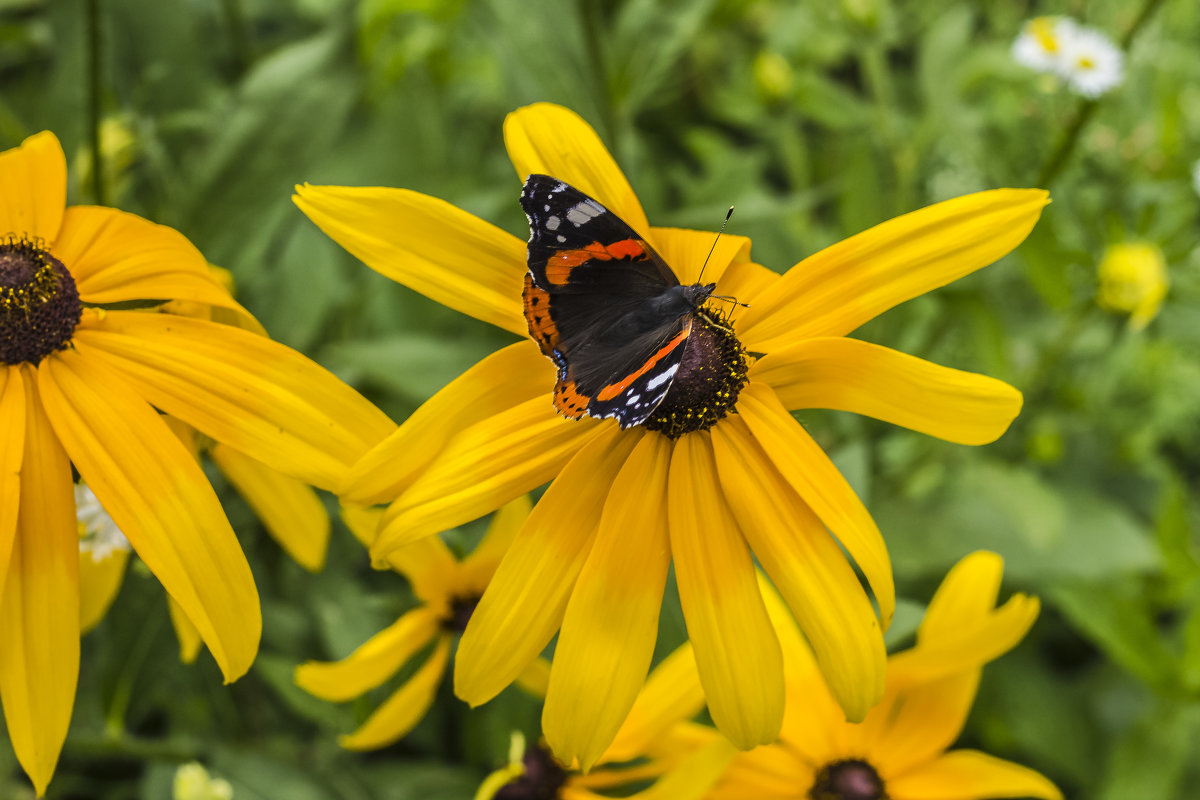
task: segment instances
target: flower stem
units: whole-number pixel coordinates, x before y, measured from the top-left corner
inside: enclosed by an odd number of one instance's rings
[[[250,49],[246,29],[245,17],[240,0],[222,0],[222,8],[229,31],[230,42],[235,76],[240,77],[250,64]]]
[[[112,740],[122,740],[127,736],[125,729],[125,719],[132,697],[135,680],[148,656],[153,642],[161,626],[161,618],[151,616],[143,626],[137,637],[128,651],[126,661],[113,689],[111,700],[105,714],[105,738]]]
[[[1073,120],[1063,134],[1054,152],[1044,165],[1035,184],[1040,187],[1047,187],[1059,174],[1068,162],[1077,144],[1083,129],[1093,116],[1098,105],[1098,100],[1090,99],[1083,102],[1078,106]],[[1134,37],[1162,3],[1162,0],[1145,0],[1139,12],[1119,42],[1121,50],[1127,52]]]
[[[93,198],[97,205],[107,205],[107,195],[103,175],[103,158],[100,139],[101,113],[101,30],[99,6],[99,0],[85,0],[87,29],[88,105],[88,119],[92,167],[92,182]]]
[[[595,77],[598,100],[597,106],[601,117],[599,121],[614,157],[619,161],[616,123],[604,45],[601,39],[602,32],[608,29],[608,22],[603,15],[600,3],[582,0],[580,10],[584,24],[585,45],[592,72]]]
[[[876,40],[868,43],[860,50],[859,63],[874,104],[878,121],[880,138],[893,167],[897,190],[896,205],[888,210],[892,216],[913,206],[915,162],[912,151],[906,143],[900,124],[899,106],[885,47],[881,41]]]

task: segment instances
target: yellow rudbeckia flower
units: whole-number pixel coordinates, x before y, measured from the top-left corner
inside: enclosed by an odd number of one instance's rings
[[[954,199],[892,220],[810,256],[781,276],[750,261],[748,239],[724,235],[707,264],[704,279],[750,307],[735,309],[730,320],[738,341],[753,358],[733,411],[705,429],[671,437],[642,427],[621,430],[610,420],[565,420],[554,409],[555,367],[529,338],[521,300],[526,264],[526,242],[436,198],[400,189],[300,186],[295,201],[325,232],[374,269],[450,307],[497,325],[525,339],[488,357],[434,396],[352,470],[339,492],[350,503],[390,502],[371,550],[377,560],[409,542],[472,519],[547,481],[553,481],[506,555],[463,636],[455,668],[456,693],[473,705],[486,702],[512,681],[560,629],[543,720],[546,739],[562,761],[590,766],[605,751],[637,695],[651,661],[663,591],[671,561],[713,720],[742,748],[774,740],[780,726],[783,689],[780,651],[755,580],[752,552],[787,599],[848,717],[861,719],[882,694],[885,653],[881,635],[894,610],[891,566],[879,530],[845,480],[789,410],[828,407],[861,413],[957,442],[981,445],[1000,436],[1021,408],[1021,394],[1001,381],[939,366],[845,335],[885,310],[993,262],[1024,240],[1048,199],[1040,190],[996,190]],[[628,182],[591,128],[568,108],[536,103],[508,115],[503,133],[518,175],[547,174],[578,188],[629,224],[673,267],[682,285],[694,283],[714,239],[710,232],[651,227]],[[841,547],[865,574],[881,611],[878,617]]]
[[[403,614],[397,621],[338,662],[308,662],[296,668],[295,683],[313,695],[334,702],[348,701],[382,684],[428,647],[433,647],[428,659],[353,733],[339,738],[340,745],[351,750],[368,750],[383,747],[404,737],[419,723],[431,705],[450,658],[452,644],[465,627],[507,547],[528,516],[531,502],[523,495],[497,511],[484,537],[469,556],[459,561],[441,539],[434,535],[391,553],[389,565],[408,579],[421,605]],[[353,532],[366,543],[377,527],[379,512],[367,509],[345,509],[343,516]]]
[[[13,748],[40,796],[51,779],[71,715],[79,667],[80,608],[79,543],[71,469],[77,471],[144,561],[199,631],[228,681],[246,672],[257,650],[262,625],[257,593],[246,559],[203,472],[158,412],[168,413],[229,446],[317,486],[334,487],[352,463],[393,429],[386,417],[355,392],[302,355],[258,335],[205,320],[103,307],[126,302],[185,300],[234,309],[241,308],[212,277],[204,257],[178,232],[113,208],[66,205],[66,160],[56,137],[45,131],[0,155],[0,584],[0,698]]]
[[[678,794],[675,800],[743,800],[747,798],[787,800],[800,796],[828,800],[916,800],[1026,797],[1061,800],[1061,793],[1048,779],[1031,769],[973,750],[947,750],[961,731],[974,700],[984,665],[1014,648],[1031,627],[1039,611],[1038,599],[1018,593],[996,608],[1003,567],[1001,557],[981,550],[964,558],[948,574],[929,605],[913,647],[889,657],[886,696],[858,725],[846,721],[785,606],[767,590],[768,604],[784,645],[788,679],[788,703],[779,743],[741,754],[727,747],[732,761],[711,790]]]
[[[611,744],[588,774],[561,765],[541,743],[527,748],[523,737],[515,734],[508,764],[485,778],[473,800],[598,800],[615,795],[643,800],[676,800],[701,793],[717,780],[736,752],[709,727],[690,722],[705,704],[691,643],[684,643],[651,670],[629,714]],[[549,666],[539,658],[525,674],[525,689],[538,696],[545,697]],[[652,785],[629,796],[627,790],[648,782]]]

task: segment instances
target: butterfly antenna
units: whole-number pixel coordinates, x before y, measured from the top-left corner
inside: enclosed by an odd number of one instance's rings
[[[697,284],[701,284],[701,280],[705,268],[712,255],[715,250],[716,245],[734,211],[734,207],[730,206],[727,212],[726,216],[710,250],[702,266],[701,271],[697,279]],[[728,296],[718,296],[714,295],[711,299],[730,302],[736,305],[748,308],[748,304],[737,301],[736,298]]]
[[[728,210],[725,218],[720,229],[717,234],[713,244],[702,265],[701,271],[697,279],[697,284],[701,283],[700,278],[702,278],[704,270],[714,251],[717,244],[735,208],[731,205]]]

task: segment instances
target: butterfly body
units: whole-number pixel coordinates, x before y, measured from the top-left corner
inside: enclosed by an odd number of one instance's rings
[[[640,425],[652,416],[670,389],[681,366],[692,331],[715,284],[682,285],[669,266],[638,233],[596,201],[568,184],[546,175],[529,175],[520,200],[529,220],[528,269],[523,296],[526,317],[532,337],[559,368],[553,403],[566,417],[615,417],[622,428]]]

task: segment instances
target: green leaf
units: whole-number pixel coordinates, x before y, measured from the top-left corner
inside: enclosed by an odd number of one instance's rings
[[[462,373],[465,368],[481,359],[492,350],[490,343],[468,340],[451,340],[441,337],[419,333],[405,333],[370,339],[346,340],[327,347],[321,353],[321,361],[351,383],[370,383],[413,403],[422,402]]]
[[[1103,791],[1098,800],[1126,800],[1130,798],[1181,798],[1194,796],[1194,787],[1184,787],[1185,770],[1195,765],[1195,744],[1200,734],[1200,704],[1164,705],[1154,708],[1119,740],[1112,755],[1108,758]]]
[[[1176,680],[1177,660],[1169,650],[1155,621],[1155,611],[1139,581],[1111,581],[1063,584],[1048,589],[1049,598],[1079,632],[1099,647],[1115,662],[1147,685],[1160,691],[1170,691]]]

